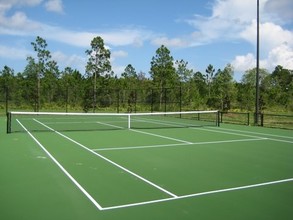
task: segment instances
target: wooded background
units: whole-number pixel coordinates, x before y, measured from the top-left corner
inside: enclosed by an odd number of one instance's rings
[[[84,74],[70,67],[60,70],[56,61],[52,60],[50,52],[47,48],[46,40],[38,36],[35,41],[31,43],[36,53],[35,57],[27,56],[27,64],[23,72],[14,73],[13,67],[4,66],[0,73],[0,107],[3,111],[7,110],[56,111],[82,111],[86,112],[109,111],[120,112],[170,111],[216,109],[224,111],[253,112],[255,105],[255,95],[256,69],[247,69],[238,83],[233,77],[234,71],[232,65],[227,64],[225,68],[216,70],[210,63],[204,72],[198,72],[188,68],[188,61],[182,60],[174,60],[169,49],[163,45],[157,49],[150,61],[150,68],[149,73],[137,72],[133,64],[128,64],[120,77],[112,71],[110,60],[111,53],[104,45],[103,39],[98,36],[91,41],[90,49],[84,52],[88,59]],[[260,86],[260,112],[293,113],[293,71],[278,65],[271,73],[264,69],[260,69],[260,76],[259,80]]]

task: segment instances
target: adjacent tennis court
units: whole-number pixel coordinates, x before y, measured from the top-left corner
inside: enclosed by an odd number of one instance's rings
[[[128,114],[91,117],[68,115],[17,115],[11,119],[10,125],[6,126],[7,118],[1,118],[0,161],[1,180],[0,191],[1,195],[0,218],[7,219],[164,219],[293,219],[293,130],[286,130],[221,124],[219,128],[211,113],[206,116],[201,112],[191,116],[180,114],[175,117],[164,115],[158,117],[143,115],[139,118],[130,118]],[[5,134],[5,129],[10,129],[11,134]]]

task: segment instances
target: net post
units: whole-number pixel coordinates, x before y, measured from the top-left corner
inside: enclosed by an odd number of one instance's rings
[[[7,112],[6,115],[7,113],[7,125],[6,132],[7,134],[11,133],[11,112]]]
[[[220,127],[220,116],[221,112],[219,111],[217,111],[216,116],[216,126],[219,127]]]
[[[131,113],[127,114],[128,120],[128,129],[132,128],[131,127],[131,118],[130,120],[131,114],[129,114]]]

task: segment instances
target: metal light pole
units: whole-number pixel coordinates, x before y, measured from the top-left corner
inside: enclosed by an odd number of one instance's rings
[[[259,0],[257,0],[257,43],[256,60],[256,83],[255,88],[256,86],[255,104],[255,119],[254,123],[255,125],[259,125],[259,91]]]

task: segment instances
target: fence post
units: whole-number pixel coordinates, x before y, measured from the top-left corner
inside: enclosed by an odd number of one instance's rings
[[[250,123],[250,113],[248,111],[247,116],[247,124],[249,127]]]
[[[137,111],[136,107],[137,109],[137,89],[133,90],[135,91],[134,97],[135,95],[134,99],[135,101],[134,106],[134,110],[135,114]]]
[[[121,112],[120,111],[119,109],[120,107],[120,90],[116,90],[117,94],[117,113]]]
[[[153,112],[153,105],[154,99],[153,101],[154,98],[153,97],[154,93],[153,95],[153,89],[151,89],[151,112]]]
[[[181,113],[182,110],[182,84],[180,81],[180,98],[179,102],[180,100],[179,107]]]
[[[165,98],[164,103],[164,112],[167,112],[167,88],[164,88],[164,100]]]
[[[7,126],[6,131],[8,133],[6,134],[11,133],[11,113],[9,112],[6,113],[7,119]]]
[[[261,119],[261,125],[263,128],[264,124],[264,114],[262,113],[260,113]]]

